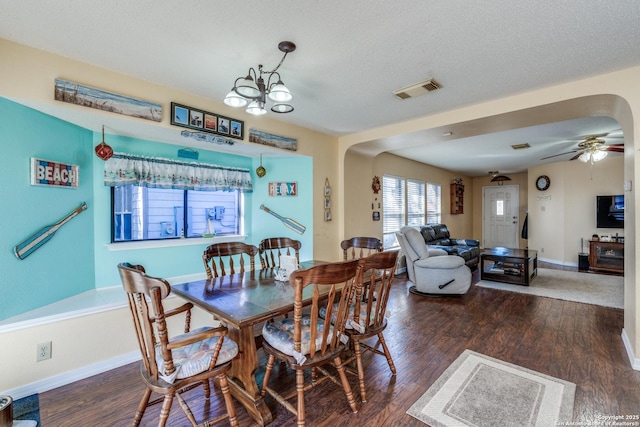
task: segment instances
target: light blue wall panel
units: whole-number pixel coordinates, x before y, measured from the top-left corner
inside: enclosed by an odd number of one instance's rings
[[[0,257],[0,320],[94,288],[93,193],[93,157],[92,132],[33,110],[0,97],[0,144],[3,159],[0,171],[2,206],[0,210],[0,232],[2,244]],[[79,189],[54,188],[30,185],[30,157],[35,157],[79,166]],[[60,228],[53,238],[24,260],[19,260],[14,254],[13,249],[15,245],[45,225],[54,223],[85,201],[89,208]]]

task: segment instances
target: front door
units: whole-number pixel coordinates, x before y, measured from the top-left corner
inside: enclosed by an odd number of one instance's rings
[[[519,249],[518,229],[519,225],[518,211],[519,199],[519,188],[516,184],[499,186],[483,187],[483,248],[490,248],[498,246]]]

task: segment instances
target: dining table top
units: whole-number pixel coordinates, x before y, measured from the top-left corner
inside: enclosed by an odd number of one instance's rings
[[[294,300],[294,289],[289,281],[279,281],[275,279],[276,268],[272,268],[258,270],[217,277],[218,278],[196,280],[172,285],[172,292],[224,320],[237,328],[253,325],[292,311]],[[325,263],[325,261],[312,260],[299,263],[302,269]],[[303,291],[304,299],[310,301],[312,289],[308,288]]]

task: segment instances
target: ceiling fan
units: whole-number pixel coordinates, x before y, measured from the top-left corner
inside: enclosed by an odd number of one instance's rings
[[[601,139],[611,134],[609,133],[602,134],[586,136],[584,140],[578,143],[577,148],[567,152],[545,157],[540,160],[543,160],[572,153],[576,153],[570,160],[574,160],[578,159],[585,163],[589,162],[592,164],[605,158],[609,152],[624,153],[624,144],[622,143],[606,145],[605,139]],[[617,136],[613,136],[611,137],[620,138]]]

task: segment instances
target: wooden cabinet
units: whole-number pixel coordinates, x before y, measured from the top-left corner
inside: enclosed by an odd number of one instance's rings
[[[619,273],[624,273],[624,243],[614,242],[590,241],[589,266],[590,270],[599,271],[605,271]]]
[[[463,214],[464,208],[464,184],[451,183],[450,186],[450,214]]]

